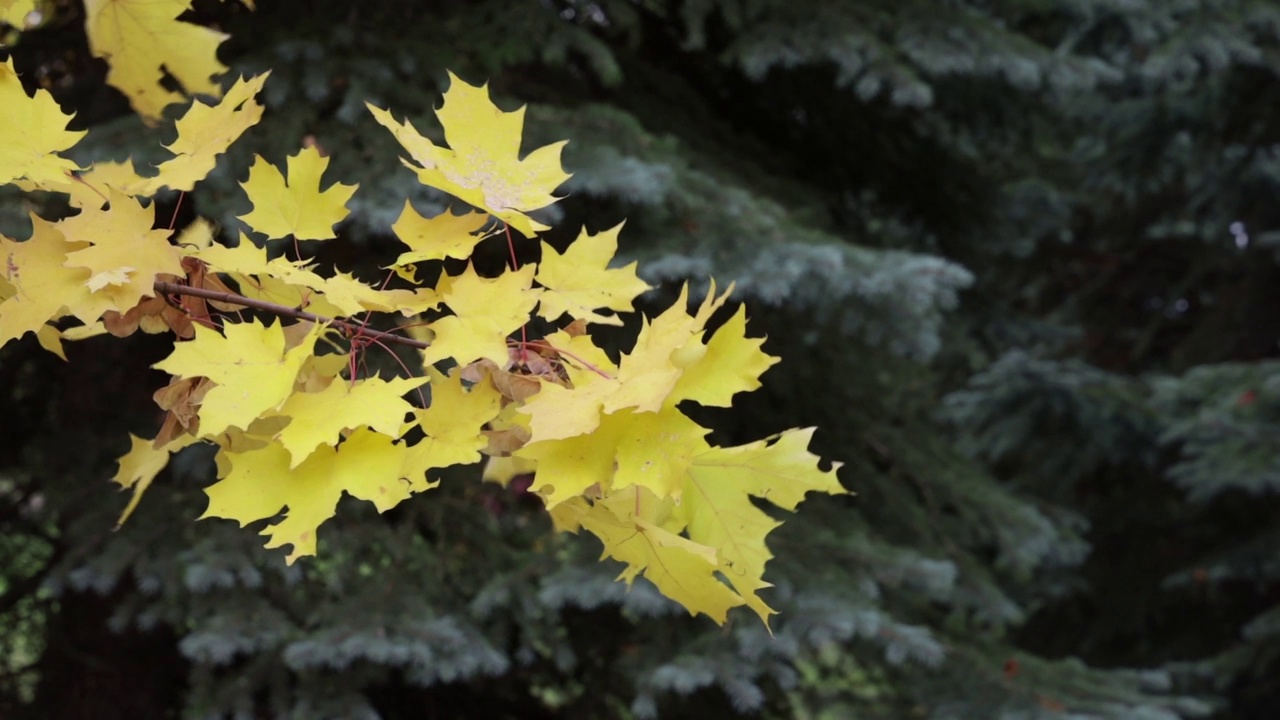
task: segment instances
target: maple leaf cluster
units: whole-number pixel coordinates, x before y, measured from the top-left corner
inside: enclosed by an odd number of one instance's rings
[[[747,331],[742,307],[712,334],[707,324],[730,296],[714,289],[691,310],[686,287],[673,307],[644,322],[633,348],[614,361],[591,338],[592,325],[617,325],[648,287],[634,265],[611,269],[621,227],[580,235],[563,253],[536,236],[547,228],[529,214],[553,203],[564,179],[560,142],[519,157],[524,111],[503,112],[480,87],[453,78],[438,114],[447,146],[437,145],[382,108],[368,109],[397,138],[420,181],[462,200],[466,208],[425,218],[408,201],[391,230],[406,246],[379,284],[268,252],[264,241],[320,242],[332,239],[358,186],[321,182],[329,161],[311,146],[288,158],[285,171],[257,156],[242,187],[253,207],[235,245],[224,244],[203,219],[175,233],[155,217],[156,193],[192,190],[263,110],[256,98],[268,75],[239,80],[212,106],[196,100],[177,120],[171,158],[142,173],[129,162],[80,167],[62,155],[84,134],[65,130],[69,119],[45,90],[27,95],[10,63],[0,67],[0,183],[66,194],[78,214],[53,222],[32,214],[33,235],[21,241],[0,236],[0,346],[32,332],[44,347],[62,356],[62,342],[100,334],[173,333],[174,351],[154,366],[172,377],[154,396],[166,419],[155,438],[132,437],[132,449],[120,459],[115,482],[134,491],[122,523],[174,453],[199,442],[216,446],[217,475],[204,516],[250,522],[274,518],[264,531],[267,548],[290,547],[287,562],[316,553],[318,531],[345,492],[383,511],[438,484],[433,474],[448,466],[486,462],[485,477],[502,483],[527,472],[559,530],[589,532],[603,541],[604,555],[625,563],[622,580],[643,576],[690,611],[724,622],[730,608],[744,604],[766,621],[774,611],[761,598],[769,532],[778,525],[752,498],[793,511],[808,491],[843,493],[834,473],[807,450],[813,429],[796,429],[741,447],[716,447],[680,408],[683,402],[727,408],[736,394],[757,389],[761,374],[776,362]],[[140,113],[168,103],[150,70],[186,66],[177,78],[196,92],[216,69],[180,55],[203,53],[213,36],[167,28],[183,0],[148,3],[146,13],[117,17],[141,4],[87,2],[94,51],[110,56],[119,87],[135,87]],[[513,229],[542,248],[539,261],[486,277],[469,261],[478,242],[497,234],[514,244]],[[417,355],[396,378],[362,372],[362,354],[393,343],[414,347]],[[370,328],[373,313],[393,314],[420,326],[391,333]],[[419,264],[463,266],[428,288],[416,279]],[[151,33],[165,41],[134,48],[119,33]],[[530,340],[527,329],[534,317],[561,329]]]

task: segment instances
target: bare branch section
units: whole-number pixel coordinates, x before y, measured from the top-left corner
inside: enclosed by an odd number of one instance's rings
[[[350,336],[360,336],[386,343],[393,343],[421,349],[429,348],[429,343],[388,332],[376,330],[351,322],[317,315],[300,309],[247,297],[233,293],[205,289],[169,282],[156,281],[152,287],[158,294],[169,295],[185,295],[242,306],[263,311],[282,317],[286,317],[334,326],[343,330]]]

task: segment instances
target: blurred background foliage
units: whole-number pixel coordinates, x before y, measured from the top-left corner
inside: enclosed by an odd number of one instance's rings
[[[249,204],[237,186],[255,152],[278,164],[307,142],[333,154],[328,178],[360,183],[351,218],[317,259],[368,274],[398,251],[389,227],[408,195],[424,213],[447,204],[399,165],[395,140],[372,122],[362,103],[386,105],[441,138],[432,116],[451,70],[470,82],[486,82],[504,108],[530,103],[526,148],[567,138],[568,196],[545,214],[559,242],[627,220],[622,249],[660,289],[646,297],[646,311],[665,308],[681,280],[733,282],[769,352],[784,358],[753,397],[711,416],[721,441],[740,442],[792,426],[818,425],[815,451],[847,464],[841,478],[857,496],[812,499],[773,537],[774,634],[741,613],[724,628],[688,616],[641,581],[628,592],[590,538],[553,535],[536,499],[456,471],[437,489],[382,516],[353,501],[322,529],[320,558],[292,566],[232,522],[199,521],[211,465],[198,451],[179,456],[123,530],[111,530],[125,500],[106,481],[131,432],[154,432],[163,340],[97,338],[71,347],[65,364],[27,340],[0,353],[0,716],[23,718],[927,718],[931,720],[1271,718],[1280,702],[1280,88],[1280,7],[1269,0],[830,0],[382,0],[362,3],[259,0],[257,10],[200,0],[190,18],[231,33],[220,55],[239,74],[271,69],[265,118],[180,207],[162,197],[158,216],[209,217],[232,239]],[[79,2],[48,2],[38,27],[3,37],[23,79],[50,90],[91,134],[76,159],[154,159],[166,134],[138,122],[87,51]],[[0,196],[0,232],[25,238],[28,210],[63,212],[57,197]]]

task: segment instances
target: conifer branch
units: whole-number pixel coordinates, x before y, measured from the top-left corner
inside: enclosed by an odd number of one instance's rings
[[[360,336],[386,343],[394,343],[420,349],[430,348],[430,343],[406,337],[389,332],[376,330],[359,324],[318,315],[300,309],[266,301],[258,300],[234,293],[199,288],[170,282],[156,281],[152,288],[160,295],[184,295],[256,309],[282,317],[286,317],[334,326],[344,331],[349,337]]]

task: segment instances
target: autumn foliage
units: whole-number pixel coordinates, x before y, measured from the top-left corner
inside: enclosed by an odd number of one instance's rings
[[[743,308],[710,335],[707,323],[730,295],[712,290],[690,308],[687,288],[671,308],[644,322],[632,349],[614,360],[592,340],[592,325],[617,325],[648,286],[631,266],[610,269],[620,228],[583,232],[563,253],[537,238],[547,228],[530,214],[555,202],[557,189],[566,179],[559,142],[520,156],[524,109],[505,113],[490,101],[487,90],[453,78],[438,114],[448,146],[437,145],[388,110],[369,106],[375,119],[395,136],[419,181],[459,199],[457,209],[426,218],[408,202],[390,230],[406,247],[384,277],[371,282],[301,260],[300,243],[331,241],[357,186],[322,180],[329,160],[313,147],[301,148],[282,169],[257,156],[242,187],[253,207],[235,244],[226,244],[205,220],[176,231],[154,213],[157,193],[190,191],[214,168],[219,156],[263,115],[256,97],[268,75],[238,80],[213,105],[195,99],[177,121],[169,159],[146,169],[124,162],[80,167],[62,155],[82,138],[46,90],[28,95],[10,63],[0,67],[0,182],[65,194],[77,213],[55,222],[33,215],[31,238],[0,238],[0,345],[31,335],[57,355],[65,342],[100,334],[170,333],[174,350],[155,366],[172,377],[154,396],[167,418],[155,438],[134,438],[114,480],[134,492],[122,523],[173,454],[199,442],[216,446],[217,476],[205,515],[248,523],[268,519],[266,547],[289,547],[287,562],[317,553],[318,531],[345,492],[384,511],[438,483],[432,473],[448,466],[486,462],[485,477],[500,483],[527,472],[558,529],[589,532],[602,540],[605,555],[625,563],[624,581],[642,575],[689,610],[723,622],[730,608],[745,604],[767,622],[772,611],[763,597],[767,534],[778,525],[752,498],[793,510],[808,491],[844,492],[807,448],[813,429],[798,429],[739,447],[714,447],[680,404],[728,407],[736,394],[757,389],[761,374],[776,362],[748,332]],[[109,81],[128,95],[137,111],[152,122],[181,95],[158,85],[162,66],[194,94],[218,94],[217,33],[175,20],[186,0],[90,2],[87,20],[92,50],[110,62]],[[467,260],[478,242],[492,236],[541,245],[541,259],[488,278],[471,264],[427,287],[418,281],[419,265]],[[362,355],[409,346],[416,355],[396,378],[363,371]],[[534,318],[561,329],[539,338],[528,329]],[[291,252],[272,257],[264,241],[282,239]]]

